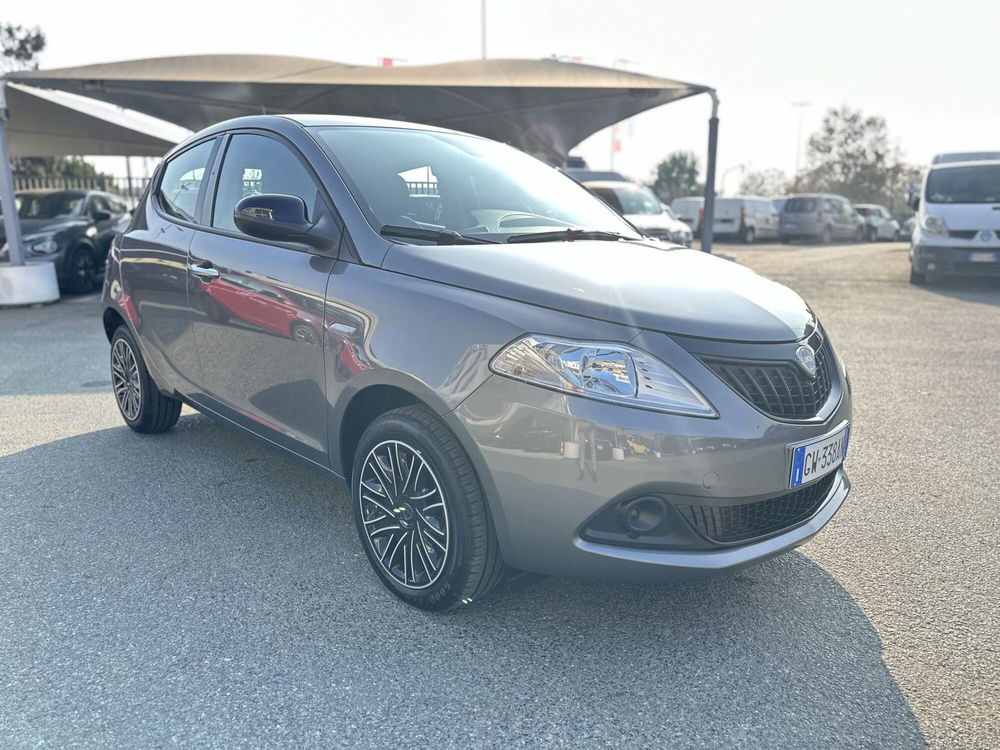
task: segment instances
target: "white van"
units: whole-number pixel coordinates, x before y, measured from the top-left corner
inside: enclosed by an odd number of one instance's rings
[[[704,210],[704,197],[691,196],[674,199],[670,205],[673,212],[679,220],[685,223],[692,228],[695,236],[700,236],[701,226]]]
[[[769,198],[753,196],[736,196],[716,199],[713,226],[713,237],[735,237],[748,244],[760,239],[774,239],[778,237],[779,213]]]
[[[925,176],[921,191],[911,197],[910,206],[917,212],[910,250],[911,267],[910,282],[916,284],[925,284],[936,276],[951,275],[968,275],[1000,277],[1000,160],[962,162],[943,162],[932,165]]]

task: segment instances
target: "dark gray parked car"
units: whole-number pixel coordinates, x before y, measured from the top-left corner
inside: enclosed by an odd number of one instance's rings
[[[85,293],[93,290],[98,283],[100,271],[104,266],[116,225],[129,212],[121,197],[98,191],[72,190],[33,190],[17,192],[16,197],[21,230],[28,260],[53,261],[60,288],[73,293]],[[0,247],[4,246],[5,232],[0,221]],[[0,255],[0,260],[5,260],[7,253],[5,248]]]
[[[619,216],[578,184],[526,154],[482,138],[395,122],[312,116],[259,116],[225,122],[198,133],[166,156],[127,229],[113,245],[103,298],[115,396],[125,421],[138,432],[162,432],[176,423],[182,402],[253,433],[348,482],[363,550],[385,585],[410,604],[433,610],[471,602],[495,587],[510,570],[646,582],[732,570],[799,546],[819,531],[844,502],[850,485],[843,471],[851,418],[850,387],[842,363],[807,304],[792,291],[724,259],[643,239]]]

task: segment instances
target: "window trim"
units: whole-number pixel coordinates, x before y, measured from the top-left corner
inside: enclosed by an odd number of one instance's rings
[[[245,127],[227,131],[221,134],[221,145],[214,154],[211,173],[206,186],[206,196],[198,217],[201,222],[196,228],[202,231],[218,235],[326,257],[341,258],[341,251],[347,231],[346,223],[338,211],[323,182],[311,165],[294,143],[280,134],[270,130]],[[283,242],[253,237],[244,233],[211,226],[211,218],[214,214],[219,178],[230,143],[235,135],[257,135],[270,138],[287,147],[303,166],[316,186],[318,194],[341,231],[341,235],[336,248],[326,251],[311,247],[304,244]]]
[[[161,218],[178,225],[194,229],[200,228],[199,224],[206,187],[207,180],[203,179],[199,186],[199,192],[196,202],[193,220],[186,220],[171,214],[163,207],[160,201],[160,189],[167,167],[178,157],[210,141],[215,141],[205,166],[205,170],[214,170],[220,142],[219,134],[213,134],[191,144],[182,150],[173,154],[159,165],[150,190],[149,199],[155,211]],[[210,171],[209,178],[210,180],[212,172]]]

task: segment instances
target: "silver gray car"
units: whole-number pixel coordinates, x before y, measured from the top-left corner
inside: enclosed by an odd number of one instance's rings
[[[785,202],[781,211],[778,230],[780,241],[787,242],[798,239],[805,239],[827,244],[835,240],[861,242],[866,239],[867,231],[864,219],[858,215],[848,200],[842,196],[831,194],[802,194],[789,197]]]
[[[224,122],[194,135],[165,156],[126,230],[113,241],[103,295],[114,394],[125,422],[139,433],[171,429],[185,403],[319,467],[349,486],[360,543],[380,580],[403,600],[424,609],[442,609],[479,600],[514,571],[639,582],[664,581],[737,569],[799,546],[819,531],[843,504],[850,488],[842,467],[850,435],[851,387],[842,362],[809,306],[793,291],[726,260],[649,240],[577,183],[521,151],[475,136],[396,122],[314,116],[257,116]]]

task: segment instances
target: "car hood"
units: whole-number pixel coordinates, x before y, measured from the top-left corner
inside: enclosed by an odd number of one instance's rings
[[[995,204],[962,204],[928,203],[923,207],[925,215],[936,215],[943,219],[948,229],[953,230],[967,230],[1000,229],[1000,210],[995,210]]]
[[[697,251],[661,249],[643,243],[590,241],[498,245],[426,246],[392,245],[383,262],[383,269],[580,315],[639,328],[696,337],[743,341],[773,342],[798,340],[812,331],[815,322],[811,310],[797,293],[733,262]]]
[[[69,228],[79,226],[86,226],[87,222],[80,219],[68,219],[64,217],[62,218],[48,219],[33,219],[23,218],[19,220],[19,225],[23,236],[27,236],[44,232],[57,232]],[[2,216],[0,216],[0,243],[6,240],[6,228],[3,223]]]

